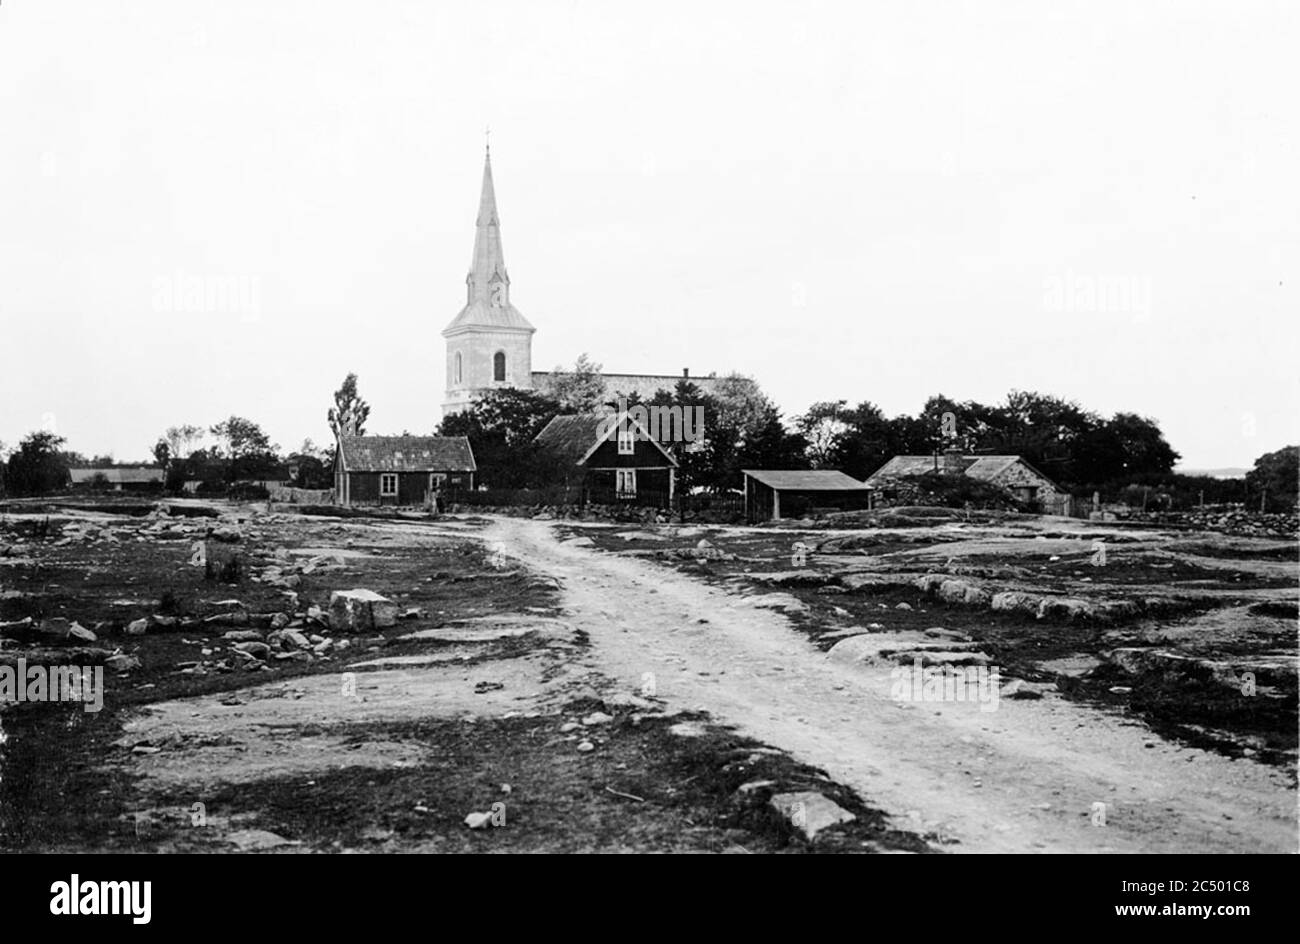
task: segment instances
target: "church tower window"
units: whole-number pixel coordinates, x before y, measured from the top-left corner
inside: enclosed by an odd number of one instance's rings
[[[463,383],[463,370],[462,353],[456,352],[454,360],[454,383],[459,386]]]
[[[506,379],[506,355],[502,350],[495,353],[493,361],[493,377],[494,381],[504,382]]]

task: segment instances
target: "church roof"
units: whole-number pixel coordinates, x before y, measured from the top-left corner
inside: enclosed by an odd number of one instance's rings
[[[642,400],[651,400],[660,389],[674,394],[678,382],[684,379],[697,386],[700,391],[705,394],[712,393],[720,378],[712,376],[705,377],[672,375],[656,375],[607,373],[602,371],[601,376],[605,383],[605,391],[607,396],[612,399],[621,395],[628,398],[635,393]],[[532,371],[532,382],[535,389],[542,390],[546,389],[553,371]]]
[[[468,298],[467,304],[442,333],[449,336],[471,327],[482,327],[533,332],[534,328],[509,301],[508,293],[509,279],[504,260],[499,221],[489,152],[486,156],[479,210],[476,222],[476,233],[471,267],[467,278]],[[493,283],[502,283],[505,287],[503,304],[493,305]]]

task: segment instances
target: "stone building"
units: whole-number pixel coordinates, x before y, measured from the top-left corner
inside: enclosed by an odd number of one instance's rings
[[[937,472],[953,475],[964,475],[1006,489],[1020,502],[1040,504],[1043,508],[1050,509],[1061,504],[1064,494],[1054,482],[1035,468],[1022,457],[1014,455],[994,455],[972,456],[950,449],[941,456],[927,455],[896,456],[866,479],[866,484],[886,496],[900,488],[911,477]]]

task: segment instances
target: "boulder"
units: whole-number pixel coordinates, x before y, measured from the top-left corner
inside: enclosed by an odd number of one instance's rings
[[[931,573],[915,578],[913,585],[923,593],[929,594],[938,590],[944,583],[950,579],[947,575]]]
[[[335,591],[331,596],[329,604],[329,625],[334,631],[355,632],[366,632],[395,626],[397,618],[397,605],[373,591],[362,589],[353,589],[345,591]]]
[[[1032,613],[1037,613],[1040,601],[1039,597],[1027,593],[1015,591],[1005,591],[993,595],[991,599],[991,606],[993,610]]]
[[[945,579],[938,585],[937,592],[939,598],[949,603],[977,606],[988,606],[991,601],[991,593],[965,580],[951,579]],[[935,575],[927,575],[923,580]]]
[[[284,630],[281,635],[283,644],[298,649],[308,649],[312,648],[312,643],[305,635],[296,630]]]
[[[821,794],[814,791],[774,794],[768,803],[790,822],[792,826],[808,840],[813,841],[820,832],[839,823],[856,820],[855,816]]]
[[[262,641],[263,635],[260,631],[251,629],[247,630],[232,630],[223,634],[222,638],[234,642]]]
[[[1058,619],[1071,620],[1089,618],[1094,615],[1094,607],[1087,601],[1075,598],[1062,598],[1046,597],[1041,600],[1036,614],[1038,619]]]

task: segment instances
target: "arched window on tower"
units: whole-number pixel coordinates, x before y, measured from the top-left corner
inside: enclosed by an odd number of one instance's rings
[[[506,380],[506,355],[502,350],[495,353],[493,361],[494,381],[503,382]]]
[[[454,360],[454,383],[459,386],[463,383],[462,353],[456,352]]]

